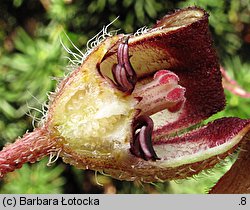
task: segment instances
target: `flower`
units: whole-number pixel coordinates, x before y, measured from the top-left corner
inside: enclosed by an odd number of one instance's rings
[[[48,154],[62,157],[63,161],[79,168],[102,171],[118,179],[127,180],[138,180],[146,182],[185,178],[213,166],[239,146],[250,128],[250,121],[237,118],[222,118],[210,123],[203,127],[193,130],[192,128],[215,113],[223,109],[225,105],[225,99],[219,65],[208,28],[208,15],[204,10],[194,7],[177,11],[164,17],[152,28],[138,35],[128,35],[120,34],[107,38],[92,50],[80,67],[73,72],[59,84],[56,92],[51,96],[47,116],[42,126],[27,134],[15,143],[7,146],[0,153],[0,176],[18,168],[25,162],[33,162]]]

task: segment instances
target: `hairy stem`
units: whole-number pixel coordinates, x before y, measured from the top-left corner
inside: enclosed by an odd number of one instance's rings
[[[55,146],[55,141],[51,142],[49,138],[46,129],[42,127],[43,128],[38,128],[33,131],[33,132],[25,134],[22,138],[18,139],[15,143],[7,145],[1,152],[0,150],[0,178],[1,178],[6,174],[15,170],[22,167],[23,164],[27,162],[33,163],[39,160],[43,157],[47,155],[51,152],[55,151],[56,147]]]

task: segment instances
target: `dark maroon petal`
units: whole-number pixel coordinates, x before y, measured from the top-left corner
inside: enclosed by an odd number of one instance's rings
[[[221,81],[221,75],[219,71],[219,65],[215,51],[212,47],[212,43],[208,29],[208,17],[205,13],[202,19],[184,28],[180,29],[175,32],[170,34],[157,43],[155,45],[165,48],[175,60],[179,61],[176,66],[169,69],[177,74],[180,79],[179,84],[187,89],[185,95],[186,99],[185,106],[181,113],[175,121],[161,127],[161,126],[155,131],[157,135],[165,133],[173,132],[178,129],[190,126],[197,123],[206,118],[223,109],[225,104],[225,100],[224,93]]]
[[[163,159],[168,160],[181,158],[182,159],[186,159],[193,156],[193,161],[203,158],[205,159],[224,153],[238,145],[243,136],[249,131],[250,127],[250,120],[244,120],[237,118],[230,117],[232,118],[222,118],[215,121],[201,128],[182,135],[183,136],[174,137],[167,139],[163,138],[158,141],[153,143],[154,148],[159,156]],[[165,151],[163,153],[159,151]]]

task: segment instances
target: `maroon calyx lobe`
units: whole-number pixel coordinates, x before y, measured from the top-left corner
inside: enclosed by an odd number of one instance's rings
[[[208,25],[208,15],[204,10],[204,16],[199,20],[185,27],[176,30],[168,34],[155,42],[151,42],[151,39],[146,41],[150,43],[150,47],[155,48],[165,49],[177,62],[168,69],[177,74],[180,80],[179,84],[186,88],[185,95],[187,99],[181,115],[175,121],[168,123],[167,121],[160,126],[154,128],[153,136],[167,135],[175,132],[178,130],[189,127],[198,123],[223,109],[225,105],[225,99],[218,59],[213,45]],[[167,26],[168,20],[182,11],[177,12],[167,16],[157,23],[155,27]]]
[[[190,131],[180,136],[173,137],[169,138],[162,138],[158,141],[154,142],[154,146],[164,145],[165,146],[171,145],[175,145],[176,148],[180,148],[178,155],[180,156],[184,155],[188,152],[184,150],[182,155],[181,151],[182,145],[189,143],[188,151],[191,153],[196,153],[203,150],[216,147],[230,141],[239,134],[240,131],[250,124],[250,120],[244,120],[239,118],[233,117],[224,117],[226,118],[221,118],[207,124],[207,125],[196,130]],[[167,157],[161,157],[164,159]]]
[[[116,84],[115,85],[118,89],[125,93],[130,94],[133,92],[135,85],[137,81],[137,76],[130,62],[129,55],[128,41],[129,37],[125,37],[122,42],[118,47],[117,57],[118,63],[113,65],[112,70],[112,72],[114,80]]]
[[[133,124],[133,139],[131,143],[131,145],[130,152],[137,157],[142,158],[145,160],[151,160],[155,161],[155,160],[159,159],[153,148],[152,143],[152,139],[153,123],[152,119],[150,117],[141,115],[137,118],[136,119]],[[139,131],[137,130],[140,129]]]

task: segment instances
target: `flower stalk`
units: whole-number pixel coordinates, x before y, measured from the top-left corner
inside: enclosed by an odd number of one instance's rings
[[[44,157],[49,155],[51,152],[55,152],[56,150],[56,146],[55,148],[56,141],[51,140],[48,135],[47,131],[43,126],[42,128],[38,128],[34,130],[34,131],[30,133],[26,133],[22,138],[17,139],[15,143],[13,144],[6,145],[0,153],[0,178],[1,178],[6,174],[22,167],[23,164],[27,162],[33,163],[37,161],[38,161]]]

